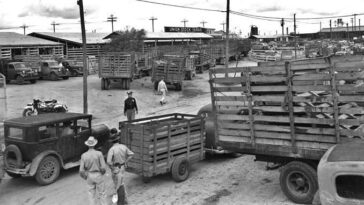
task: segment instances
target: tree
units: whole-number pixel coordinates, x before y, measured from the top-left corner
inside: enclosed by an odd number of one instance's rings
[[[117,31],[115,37],[112,37],[112,39],[110,43],[109,43],[105,46],[105,50],[111,52],[134,52],[141,51],[141,50],[143,46],[143,41],[145,38],[146,33],[144,29],[138,30],[134,28],[129,29],[131,30],[119,31]]]

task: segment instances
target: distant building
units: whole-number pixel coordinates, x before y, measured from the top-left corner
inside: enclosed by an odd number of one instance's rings
[[[81,33],[61,33],[55,32],[57,33],[49,32],[34,32],[27,35],[55,42],[62,43],[63,45],[63,54],[71,58],[76,58],[82,55],[82,37]],[[88,55],[98,56],[101,46],[109,41],[104,39],[107,33],[86,33],[86,46]]]
[[[211,34],[213,33],[215,29],[211,28],[199,27],[173,27],[165,26],[164,28],[164,32],[177,32],[194,33],[200,33]]]
[[[355,37],[362,37],[364,34],[364,26],[351,26],[347,25],[349,26],[332,27],[330,31],[330,28],[323,28],[319,33],[319,37],[322,38],[342,39],[352,39]]]
[[[47,40],[24,35],[12,32],[0,32],[0,59],[23,59],[29,57],[49,57],[57,55],[58,56],[63,55],[63,46],[61,43]]]
[[[292,40],[295,37],[288,35],[253,35],[248,38],[251,39],[254,41],[265,42],[267,43],[273,41],[283,41],[287,42]]]

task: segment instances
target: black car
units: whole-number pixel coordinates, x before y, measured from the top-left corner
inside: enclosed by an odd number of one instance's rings
[[[71,75],[71,76],[76,77],[82,75],[83,75],[83,66],[80,66],[76,64],[73,64],[67,61],[62,61],[62,63],[63,67],[64,67],[70,71]]]

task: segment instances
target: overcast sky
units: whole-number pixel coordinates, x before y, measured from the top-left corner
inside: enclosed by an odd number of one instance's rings
[[[149,19],[153,16],[159,19],[155,21],[155,31],[163,31],[164,26],[183,26],[182,19],[188,20],[185,26],[192,27],[202,26],[201,21],[206,21],[205,27],[214,28],[219,31],[224,27],[220,24],[225,22],[225,13],[184,9],[146,3],[134,0],[83,0],[86,13],[85,20],[89,22],[86,26],[87,33],[92,31],[110,33],[111,31],[111,23],[106,21],[108,16],[112,14],[117,17],[117,22],[114,23],[114,30],[121,30],[128,27],[143,28],[149,31],[153,30]],[[80,32],[79,15],[77,0],[0,0],[0,31],[13,31],[21,33],[24,31],[20,28],[14,29],[3,29],[11,27],[18,27],[24,24],[30,26],[26,31],[27,33],[34,32],[53,32],[51,24],[53,20],[61,25],[56,26],[56,32]],[[333,16],[364,13],[364,0],[347,0],[343,1],[331,0],[236,0],[231,0],[230,10],[256,15],[284,18],[292,18],[295,12],[297,18]],[[257,25],[261,34],[272,35],[277,32],[281,34],[281,29],[280,22],[274,21],[267,21],[249,18],[231,14],[230,24],[230,30],[237,33],[241,32],[244,37],[250,30],[250,25]],[[226,10],[226,0],[150,0],[150,1],[194,7],[222,10]],[[323,20],[299,21],[297,30],[299,33],[316,32],[320,29],[320,21],[322,22],[322,27],[329,27],[329,19]],[[287,22],[285,27],[289,27],[289,32],[293,32],[293,23]],[[342,19],[351,25],[350,16]],[[364,19],[364,16],[357,16],[357,19]],[[332,18],[333,24],[336,18]]]

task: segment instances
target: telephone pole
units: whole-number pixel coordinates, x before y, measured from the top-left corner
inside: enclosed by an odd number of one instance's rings
[[[206,26],[204,25],[208,22],[205,21],[201,21],[203,22],[199,22],[201,23],[204,28]]]
[[[180,22],[183,22],[184,23],[184,27],[186,27],[186,22],[188,22],[188,20],[184,19]]]
[[[61,25],[59,23],[55,23],[55,22],[54,20],[51,24],[53,27],[53,31],[55,34],[55,26],[57,25]]]
[[[82,36],[83,50],[83,110],[84,114],[87,114],[88,112],[88,101],[87,96],[88,98],[87,89],[87,83],[88,69],[87,65],[86,46],[86,39],[85,24],[84,17],[83,0],[78,0],[77,3],[79,6],[80,15],[81,27]]]
[[[114,29],[113,23],[117,21],[117,17],[114,17],[113,13],[112,15],[111,13],[110,17],[107,18],[107,22],[111,22],[112,27],[112,31],[113,33]]]
[[[230,9],[230,0],[227,0],[226,18],[226,40],[225,57],[225,66],[226,70],[225,77],[228,77],[228,70],[229,54],[229,21],[230,17],[229,19]]]
[[[154,32],[154,21],[157,20],[158,20],[158,19],[152,16],[149,20],[153,21],[152,22],[152,32]]]
[[[297,27],[296,24],[296,14],[294,14],[294,31],[295,45],[295,59],[297,59],[297,42],[296,27]]]
[[[223,31],[225,31],[225,24],[227,23],[223,22],[221,24],[223,27]]]
[[[282,40],[283,42],[284,34],[284,27],[285,23],[283,17],[281,20],[282,34]]]
[[[331,18],[329,22],[330,28],[330,39],[332,39],[332,22]]]
[[[23,30],[24,35],[26,35],[26,28],[30,27],[24,24],[21,26],[19,27],[24,29]]]

